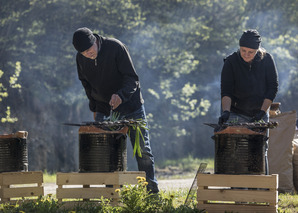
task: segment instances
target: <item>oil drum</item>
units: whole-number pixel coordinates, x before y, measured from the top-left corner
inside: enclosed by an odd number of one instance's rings
[[[215,151],[214,174],[240,174],[261,175],[265,174],[265,148],[267,139],[266,135],[258,134],[222,134],[218,133],[213,136],[213,138],[215,141]]]
[[[86,131],[80,129],[79,136],[79,172],[104,172],[125,171],[127,164],[127,158],[126,135],[121,132],[117,132],[113,131],[111,132],[105,131],[101,131],[99,128],[94,131],[89,131],[90,129]]]
[[[12,134],[0,135],[0,172],[24,172],[28,171],[28,161],[27,140],[28,132],[24,131],[20,131]]]

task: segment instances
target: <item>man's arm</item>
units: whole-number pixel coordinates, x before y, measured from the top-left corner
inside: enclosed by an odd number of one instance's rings
[[[225,111],[230,111],[231,105],[231,98],[227,96],[224,96],[222,99],[222,110]]]
[[[261,109],[262,111],[267,112],[267,111],[270,107],[272,103],[273,102],[269,99],[264,99]]]

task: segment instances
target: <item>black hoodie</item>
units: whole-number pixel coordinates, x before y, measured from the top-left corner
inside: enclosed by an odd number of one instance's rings
[[[113,94],[118,94],[122,100],[122,104],[117,107],[115,111],[125,114],[133,112],[141,107],[144,101],[143,101],[140,89],[139,79],[132,62],[131,58],[125,45],[118,40],[111,38],[107,38],[94,34],[100,44],[100,49],[96,59],[91,59],[84,57],[81,53],[77,53],[76,58],[78,74],[80,80],[84,88],[89,101],[89,107],[92,112],[100,112],[109,115],[110,109],[109,102]]]
[[[278,76],[274,61],[272,57],[269,53],[265,53],[263,59],[260,52],[257,53],[251,64],[244,61],[240,55],[240,51],[235,52],[224,59],[224,64],[221,75],[221,97],[227,96],[231,98],[232,102],[231,108],[231,112],[242,114],[248,116],[253,116],[260,110],[263,103],[264,99],[270,99],[272,102],[276,96],[278,89]]]

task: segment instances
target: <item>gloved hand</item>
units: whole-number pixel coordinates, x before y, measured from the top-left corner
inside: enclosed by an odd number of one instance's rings
[[[255,114],[255,117],[254,115],[250,121],[251,122],[255,122],[260,120],[265,116],[266,112],[262,110],[259,110],[259,112]]]
[[[226,112],[225,110],[219,118],[218,124],[220,125],[224,123],[229,119],[230,113],[230,112],[226,110]]]

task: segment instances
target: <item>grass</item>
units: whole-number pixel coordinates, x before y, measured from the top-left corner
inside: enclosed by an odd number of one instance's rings
[[[56,173],[49,173],[46,171],[44,171],[43,174],[43,179],[44,183],[56,183]]]
[[[169,166],[177,167],[186,172],[193,171],[197,171],[198,167],[199,167],[200,163],[205,163],[209,164],[207,166],[208,169],[213,170],[214,168],[214,159],[212,158],[205,158],[201,159],[197,158],[193,158],[193,157],[189,155],[188,157],[179,159],[170,160],[166,160],[162,162],[158,163],[156,163],[156,166],[159,168],[165,168]]]
[[[279,194],[279,209],[278,207],[279,212],[284,213],[297,213],[298,211],[298,194]]]
[[[156,168],[157,174],[157,178],[162,180],[163,179],[175,179],[190,178],[194,178],[199,167],[201,163],[207,163],[207,167],[205,171],[205,172],[209,172],[213,173],[214,169],[214,159],[212,158],[204,158],[202,159],[194,158],[191,156],[187,156],[189,157],[179,159],[171,160],[166,160],[162,162],[157,162],[155,166]]]

